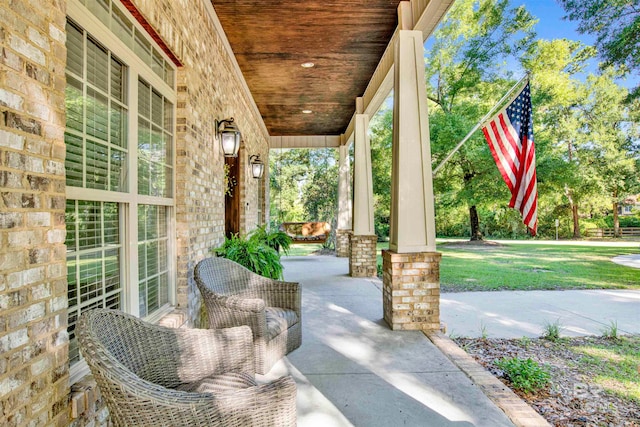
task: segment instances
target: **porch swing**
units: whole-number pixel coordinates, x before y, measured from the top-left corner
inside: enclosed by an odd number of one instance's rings
[[[331,224],[323,221],[308,221],[304,222],[281,222],[278,230],[285,233],[292,239],[292,243],[299,243],[303,244],[310,243],[323,244],[329,239],[331,231]],[[282,214],[282,183],[280,183],[279,204],[279,213]],[[280,160],[279,158],[278,165],[278,180],[282,179]],[[327,162],[326,151],[327,147],[325,141],[325,167]],[[281,141],[280,151],[282,154],[282,139]]]

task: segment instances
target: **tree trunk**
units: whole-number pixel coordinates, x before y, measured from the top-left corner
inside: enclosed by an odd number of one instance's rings
[[[470,241],[479,241],[484,240],[479,226],[479,218],[475,204],[469,208],[470,221],[471,229],[471,236]]]
[[[573,220],[573,238],[576,239],[580,239],[581,237],[579,225],[578,206],[572,202],[571,205],[572,214]]]
[[[613,203],[613,219],[614,233],[614,237],[621,237],[620,232],[619,218],[618,211],[618,203],[617,201]]]
[[[565,193],[568,199],[570,207],[572,212],[573,224],[573,238],[578,239],[581,237],[580,234],[579,224],[578,207],[576,203],[574,203],[572,192],[568,187],[565,187]]]

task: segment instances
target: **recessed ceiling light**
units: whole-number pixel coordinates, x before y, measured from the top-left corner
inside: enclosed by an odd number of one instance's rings
[[[312,62],[305,62],[300,65],[304,68],[311,68],[315,66],[316,65]]]
[[[306,114],[310,114],[314,111],[306,109],[301,111],[303,112],[301,113]]]

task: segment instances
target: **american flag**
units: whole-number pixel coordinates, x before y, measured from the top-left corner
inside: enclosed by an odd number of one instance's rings
[[[535,150],[533,134],[531,100],[529,83],[527,83],[513,101],[484,125],[482,129],[491,151],[493,157],[500,172],[512,195],[509,206],[519,210],[522,215],[524,224],[528,227],[531,235],[535,236],[537,229],[537,189],[535,163]]]

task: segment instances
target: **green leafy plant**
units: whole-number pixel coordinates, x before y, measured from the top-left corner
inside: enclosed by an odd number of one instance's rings
[[[500,360],[496,361],[495,365],[499,368],[504,371],[505,376],[517,390],[527,393],[533,393],[546,387],[550,380],[550,374],[547,366],[541,366],[530,358],[522,359],[517,357],[509,358],[504,357]]]
[[[287,255],[291,245],[292,241],[291,237],[284,232],[279,230],[267,230],[265,224],[252,231],[249,235],[249,239],[258,242],[263,243],[279,252],[281,249],[285,255]]]
[[[560,340],[560,333],[561,329],[560,323],[558,318],[555,322],[547,322],[544,327],[544,331],[542,335],[542,338],[546,339],[553,342],[556,342]]]
[[[247,236],[242,237],[238,235],[234,235],[230,238],[226,238],[224,244],[220,247],[211,250],[218,256],[224,257],[242,265],[248,269],[262,276],[274,279],[282,279],[283,268],[277,248],[281,248],[285,251],[288,250],[292,240],[285,234],[281,232],[269,232],[263,227],[259,227]]]
[[[482,321],[480,323],[480,327],[481,337],[484,341],[485,340],[488,338],[488,330],[486,324]]]
[[[231,170],[229,165],[227,164],[226,164],[223,166],[224,170],[224,179],[225,195],[229,197],[233,197],[233,188],[237,185],[237,181],[235,177],[231,176]]]
[[[532,341],[529,337],[525,336],[522,336],[519,340],[520,345],[527,350],[528,350],[530,346]]]
[[[609,326],[604,327],[602,331],[602,336],[609,339],[615,340],[619,338],[617,321],[611,321]]]

